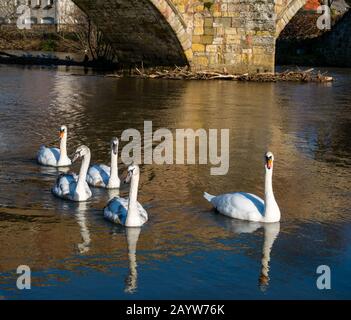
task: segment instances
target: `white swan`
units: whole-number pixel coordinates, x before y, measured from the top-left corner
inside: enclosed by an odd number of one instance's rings
[[[84,145],[77,148],[72,162],[75,162],[78,158],[82,158],[82,163],[78,177],[76,174],[72,173],[63,174],[59,175],[53,188],[52,191],[58,197],[74,201],[86,201],[93,195],[86,181],[86,177],[89,166],[91,156],[90,149]]]
[[[265,197],[264,201],[256,195],[241,192],[224,194],[223,195],[215,196],[209,194],[205,192],[204,196],[221,214],[238,219],[259,222],[276,222],[280,221],[281,214],[273,193],[272,182],[274,155],[270,152],[265,153]]]
[[[50,166],[58,167],[63,166],[71,166],[71,161],[67,155],[67,127],[64,125],[60,127],[60,149],[56,148],[52,148],[41,146],[39,150],[37,155],[37,159],[38,163],[43,165]]]
[[[111,168],[103,164],[99,165],[94,165],[89,168],[87,176],[87,181],[89,185],[96,187],[101,187],[109,189],[114,189],[120,187],[120,180],[118,176],[118,146],[119,142],[118,138],[113,138],[111,142]]]
[[[107,205],[104,209],[104,217],[109,220],[115,223],[118,223],[127,227],[139,227],[146,223],[148,219],[148,215],[146,211],[138,201],[137,202],[138,187],[140,172],[139,165],[133,164],[128,167],[128,174],[125,180],[125,184],[130,181],[129,199],[117,197],[115,197],[109,201]]]

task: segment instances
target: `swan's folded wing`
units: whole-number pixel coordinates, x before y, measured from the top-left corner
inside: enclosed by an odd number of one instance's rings
[[[92,192],[87,182],[85,182],[85,191],[89,198],[92,196]]]
[[[107,205],[104,210],[104,217],[109,220],[116,223],[121,223],[119,224],[125,225],[128,209],[128,199],[117,197],[112,198]]]
[[[264,204],[263,200],[256,196],[252,194],[240,192],[230,193],[217,196],[210,201],[218,211],[223,214],[233,218],[244,220],[257,221],[261,221],[263,216],[262,215],[264,211]]]
[[[137,202],[137,206],[140,217],[142,224],[146,223],[148,220],[148,216],[147,212],[139,202]]]
[[[60,150],[56,148],[48,148],[44,146],[41,146],[38,152],[37,157],[37,161],[40,163],[45,165],[56,166],[58,161],[60,157]]]
[[[110,169],[108,166],[101,164],[103,165],[94,165],[89,168],[87,176],[87,181],[90,185],[95,186],[105,187],[108,183],[110,175]]]
[[[63,197],[67,196],[72,195],[74,194],[78,177],[73,173],[69,173],[67,174],[63,174],[59,175],[56,181],[53,191],[56,195]]]

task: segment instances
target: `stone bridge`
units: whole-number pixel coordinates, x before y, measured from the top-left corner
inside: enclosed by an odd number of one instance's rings
[[[276,38],[290,20],[304,4],[307,0],[73,0],[94,21],[114,48],[121,63],[131,64],[158,65],[189,65],[194,69],[221,69],[225,67],[230,72],[254,72],[273,71],[274,67]]]

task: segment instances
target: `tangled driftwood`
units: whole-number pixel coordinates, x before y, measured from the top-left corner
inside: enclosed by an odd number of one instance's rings
[[[333,78],[319,72],[320,71],[315,72],[314,69],[290,71],[289,70],[278,73],[264,73],[248,74],[248,73],[236,75],[237,74],[229,74],[225,69],[222,73],[208,70],[196,71],[192,71],[187,67],[176,67],[172,69],[161,68],[151,69],[142,69],[136,68],[132,74],[134,76],[143,78],[158,79],[187,80],[228,80],[245,81],[268,82],[286,81],[309,82],[328,82],[333,81]]]

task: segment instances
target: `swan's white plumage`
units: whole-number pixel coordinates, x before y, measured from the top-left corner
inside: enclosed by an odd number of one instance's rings
[[[107,187],[109,181],[110,173],[110,167],[107,166],[103,164],[99,164],[101,165],[94,165],[89,168],[87,176],[87,180],[88,184],[97,187]]]
[[[261,222],[263,220],[264,208],[264,202],[262,199],[255,195],[248,193],[236,192],[238,193],[230,193],[217,196],[211,196],[209,201],[214,207],[218,211],[222,214],[232,218],[257,222]],[[208,193],[207,196],[204,195],[207,200],[208,198]]]
[[[217,196],[211,195],[205,192],[204,194],[204,198],[211,203],[218,212],[232,218],[256,222],[266,222],[271,223],[280,221],[281,214],[273,193],[272,182],[272,178],[274,155],[270,152],[265,153],[265,196],[264,200],[253,194],[241,192],[229,193]]]
[[[120,180],[118,176],[118,149],[119,141],[116,137],[111,140],[111,165],[110,167],[103,164],[96,164],[90,167],[87,174],[87,180],[88,184],[94,187],[100,187],[110,189],[115,189],[120,187]]]
[[[67,154],[67,127],[63,125],[60,129],[60,148],[52,148],[41,146],[37,154],[37,160],[39,164],[49,166],[59,167],[66,166],[70,166],[72,163]]]
[[[60,156],[60,150],[57,148],[50,148],[43,146],[41,146],[38,152],[37,156],[37,160],[39,164],[50,166],[57,166]]]
[[[59,175],[53,188],[52,189],[53,194],[61,198],[73,201],[86,201],[93,195],[86,181],[86,174],[89,166],[90,158],[90,152],[89,147],[83,146],[77,148],[74,160],[79,157],[83,158],[80,170],[79,175],[72,173],[63,174]]]
[[[74,193],[78,179],[78,176],[74,173],[66,173],[68,174],[63,174],[59,175],[54,186],[52,190],[54,194],[58,196],[58,197],[70,199]]]
[[[125,198],[115,197],[110,200],[107,205],[104,209],[104,217],[109,220],[115,223],[118,223],[127,227],[141,227],[148,219],[148,215],[146,211],[142,206],[137,200],[139,177],[140,173],[139,166],[133,164],[128,167],[128,174],[125,182],[130,182],[129,199]]]
[[[78,176],[74,173],[69,173],[67,174],[61,174],[57,179],[52,191],[55,195],[61,198],[73,201],[84,201],[88,199],[93,195],[90,189],[88,184],[84,181],[84,191],[82,195],[76,193],[77,186],[78,180]]]
[[[128,213],[128,202],[129,202],[127,198],[114,197],[109,201],[107,205],[104,209],[104,217],[112,222],[117,223],[122,225],[126,225],[126,221]],[[148,215],[146,211],[138,201],[137,204],[137,215],[138,223],[140,226],[146,223],[148,219]]]

